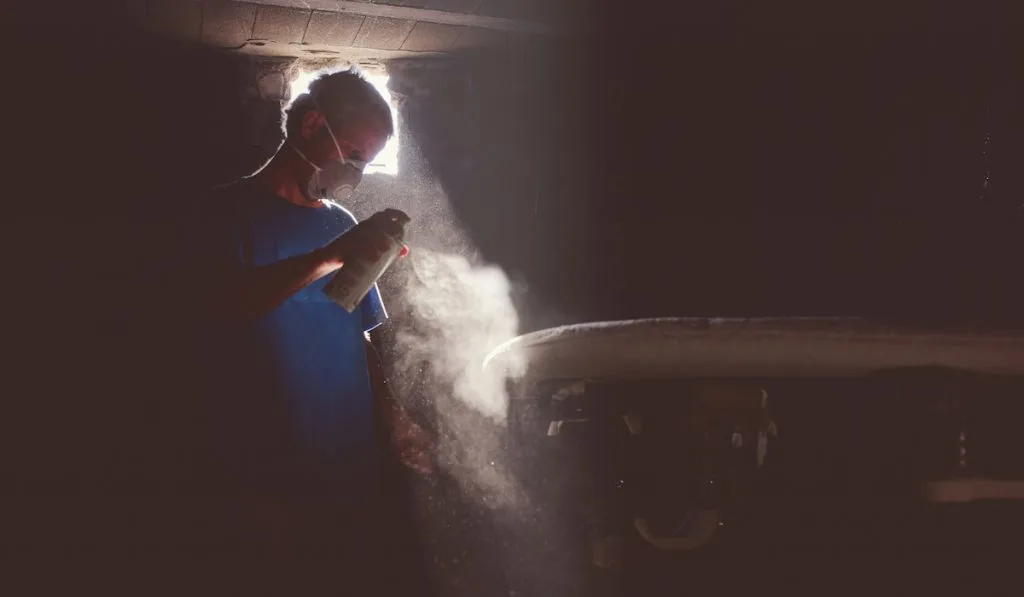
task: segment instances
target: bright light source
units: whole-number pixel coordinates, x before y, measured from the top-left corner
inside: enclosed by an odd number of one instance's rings
[[[318,71],[302,71],[290,84],[290,100],[294,100],[300,95],[308,90],[309,86],[318,75]]]
[[[364,173],[379,173],[391,175],[398,175],[398,156],[400,133],[400,129],[397,111],[387,86],[389,78],[387,75],[367,75],[366,79],[374,86],[391,107],[392,118],[395,125],[394,135],[390,138],[383,149],[373,162],[367,166]],[[293,99],[306,92],[314,79],[319,75],[319,71],[301,72],[292,82],[290,86],[290,97]]]
[[[380,153],[372,163],[368,165],[366,172],[377,172],[394,176],[398,174],[398,158],[400,133],[398,113],[394,102],[387,86],[389,78],[387,75],[380,75],[367,77],[388,103],[391,110],[392,120],[394,124],[394,134],[388,141]]]

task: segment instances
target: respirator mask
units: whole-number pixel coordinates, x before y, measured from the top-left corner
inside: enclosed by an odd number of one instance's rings
[[[314,104],[325,118],[325,125],[338,151],[338,158],[322,166],[316,164],[295,146],[289,142],[293,150],[304,160],[314,168],[314,172],[307,185],[307,193],[309,198],[315,200],[329,200],[337,202],[344,202],[350,198],[361,181],[363,172],[368,163],[358,160],[346,159],[338,141],[324,113],[314,99]]]

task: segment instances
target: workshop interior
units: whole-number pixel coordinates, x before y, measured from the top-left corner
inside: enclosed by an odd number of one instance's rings
[[[374,273],[389,319],[379,329],[382,365],[395,398],[434,440],[435,477],[393,473],[394,515],[374,532],[392,551],[373,565],[406,585],[382,594],[521,597],[931,591],[1014,594],[1024,547],[1024,281],[1024,52],[1009,9],[893,7],[844,12],[817,6],[555,0],[92,0],[74,3],[22,2],[4,21],[8,219],[2,479],[4,559],[14,563],[11,594],[347,594],[329,559],[293,553],[286,561],[198,547],[193,513],[200,498],[183,481],[204,457],[197,442],[183,316],[194,290],[166,273],[187,199],[260,170],[284,146],[283,111],[325,72],[358,71],[388,103],[396,127],[344,207],[362,222],[386,207],[405,212],[408,255]]]

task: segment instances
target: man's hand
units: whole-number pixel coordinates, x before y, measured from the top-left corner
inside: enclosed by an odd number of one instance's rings
[[[391,420],[392,441],[399,459],[408,468],[423,476],[433,476],[435,469],[432,456],[433,450],[433,442],[429,435],[400,409],[395,408]]]
[[[325,262],[335,269],[342,266],[345,260],[351,258],[355,255],[364,256],[370,260],[375,260],[390,249],[394,239],[402,236],[404,224],[410,220],[405,213],[394,209],[386,209],[361,222],[321,249],[320,253]],[[401,256],[407,255],[408,249],[403,244]]]

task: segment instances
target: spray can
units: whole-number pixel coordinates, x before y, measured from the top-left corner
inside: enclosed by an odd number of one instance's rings
[[[398,236],[390,236],[389,249],[375,259],[365,255],[361,256],[357,255],[348,259],[324,288],[324,293],[348,312],[353,312],[381,276],[399,256],[403,248],[404,227]],[[403,227],[410,221],[408,216],[396,210],[388,210],[386,217],[383,213],[376,214],[370,218],[388,217]]]

